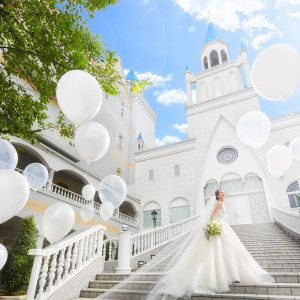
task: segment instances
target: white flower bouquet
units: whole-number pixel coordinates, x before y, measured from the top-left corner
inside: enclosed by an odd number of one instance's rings
[[[223,230],[223,226],[222,225],[218,220],[215,220],[208,222],[204,228],[203,229],[205,233],[205,235],[208,241],[210,240],[210,238],[221,234]]]

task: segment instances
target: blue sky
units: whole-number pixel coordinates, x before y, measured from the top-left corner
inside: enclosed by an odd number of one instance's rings
[[[93,33],[101,34],[109,49],[121,55],[124,69],[130,69],[131,65],[139,78],[149,77],[154,84],[145,90],[144,95],[157,116],[156,127],[156,145],[162,145],[186,139],[185,133],[187,129],[184,103],[186,90],[185,85],[184,70],[187,64],[190,70],[195,73],[202,70],[199,54],[202,48],[208,24],[208,15],[215,28],[217,35],[229,44],[229,58],[234,59],[238,56],[242,42],[247,48],[249,62],[251,66],[256,56],[267,46],[277,43],[286,43],[292,45],[300,52],[300,0],[164,0],[122,0],[122,1],[96,14],[96,18],[88,22]],[[298,88],[292,97],[285,102],[277,102],[260,99],[261,109],[271,118],[300,111],[300,88]]]

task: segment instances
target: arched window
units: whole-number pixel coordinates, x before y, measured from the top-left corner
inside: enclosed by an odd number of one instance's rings
[[[154,211],[157,213],[156,216],[156,227],[162,226],[161,225],[161,209],[160,204],[154,201],[150,201],[144,206],[143,211],[143,228],[153,228],[154,226],[153,218],[151,213]]]
[[[221,55],[222,63],[223,63],[227,61],[228,61],[227,55],[225,51],[222,49],[221,51]]]
[[[116,171],[116,175],[121,176],[122,176],[122,170],[119,168],[117,168]]]
[[[211,67],[215,66],[219,64],[219,60],[217,51],[216,50],[212,50],[210,54],[210,63]]]
[[[179,165],[175,165],[174,168],[175,176],[180,176],[180,169]]]
[[[123,151],[123,136],[124,135],[120,134],[118,136],[118,150]]]
[[[293,182],[288,186],[287,191],[288,197],[290,205],[291,208],[300,207],[300,191],[299,182],[298,180]]]
[[[188,201],[184,198],[176,198],[171,202],[169,207],[170,219],[170,223],[174,223],[186,219],[190,217],[190,206]]]
[[[154,172],[155,171],[151,170],[149,172],[149,181],[153,181],[154,179]]]
[[[205,56],[203,61],[204,69],[208,69],[208,63],[207,56]]]

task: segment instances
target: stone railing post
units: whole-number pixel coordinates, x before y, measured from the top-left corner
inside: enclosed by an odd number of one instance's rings
[[[118,267],[114,269],[116,273],[130,273],[132,268],[130,267],[131,249],[131,232],[127,231],[123,231],[119,233],[119,239],[118,258]]]

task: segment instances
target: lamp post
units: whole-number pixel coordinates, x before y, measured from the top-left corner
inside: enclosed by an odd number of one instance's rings
[[[154,226],[154,230],[156,226],[157,214],[158,214],[156,210],[153,210],[151,213],[152,218]]]

